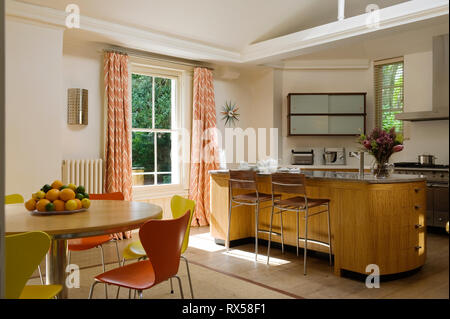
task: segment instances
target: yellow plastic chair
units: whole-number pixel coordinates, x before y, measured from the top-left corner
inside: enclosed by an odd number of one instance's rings
[[[24,199],[22,195],[18,194],[12,194],[8,195],[5,195],[5,204],[15,204],[24,203]],[[39,264],[38,267],[38,271],[40,279],[42,285],[44,284],[41,269]]]
[[[171,200],[171,205],[172,217],[175,219],[180,217],[185,214],[187,210],[190,210],[190,217],[182,247],[181,254],[185,252],[188,246],[190,229],[191,221],[194,213],[195,207],[195,201],[187,199],[178,195],[174,195]],[[144,249],[140,241],[136,241],[131,243],[124,249],[123,254],[123,261],[122,265],[124,265],[126,260],[137,259],[141,259],[146,258],[146,254]],[[188,277],[192,299],[194,297],[188,261],[186,257],[180,256],[185,260],[186,264]],[[173,293],[173,285],[170,279],[171,289],[171,293]]]
[[[24,199],[22,195],[18,194],[13,194],[9,195],[5,195],[5,204],[13,204],[24,203]]]
[[[45,232],[29,232],[20,234],[5,236],[5,294],[7,299],[50,299],[56,296],[62,289],[62,285],[26,285],[32,274],[43,258],[48,251],[51,243],[50,237]]]

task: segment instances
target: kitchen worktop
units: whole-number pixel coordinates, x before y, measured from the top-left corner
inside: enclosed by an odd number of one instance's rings
[[[366,172],[363,177],[359,177],[359,173],[355,172],[324,171],[316,171],[312,170],[310,171],[300,171],[309,179],[341,181],[362,182],[362,183],[379,184],[404,183],[425,181],[426,180],[425,176],[421,175],[414,175],[392,174],[387,178],[380,179],[373,177],[375,176]],[[228,174],[229,170],[214,170],[208,171],[212,175],[219,175]],[[264,172],[259,172],[256,174],[263,176],[271,174]],[[298,170],[297,172],[290,172],[293,174],[299,174]]]

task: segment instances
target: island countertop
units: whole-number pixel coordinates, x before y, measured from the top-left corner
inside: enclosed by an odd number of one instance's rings
[[[399,183],[420,182],[426,180],[425,176],[421,175],[392,174],[387,178],[376,178],[373,174],[365,173],[363,177],[359,177],[359,173],[355,172],[326,171],[317,171],[311,170],[305,171],[299,170],[301,171],[289,171],[289,173],[296,174],[304,174],[306,178],[311,179],[319,180],[342,181],[348,181],[365,183],[374,184],[386,184]],[[212,175],[228,175],[229,171],[228,169],[223,169],[221,170],[211,170],[208,172]],[[257,175],[264,176],[268,176],[272,174],[270,173],[257,171]],[[288,172],[286,171],[278,171],[281,172]]]
[[[364,179],[360,178],[358,172],[326,171],[300,170],[307,178],[306,193],[309,198],[329,199],[332,252],[334,256],[334,274],[343,275],[343,270],[365,274],[367,265],[377,264],[381,275],[397,274],[419,268],[425,263],[427,247],[426,242],[426,177],[419,175],[405,175],[393,174],[387,179],[377,179],[371,174],[365,174]],[[230,246],[248,241],[254,242],[256,221],[259,229],[267,230],[271,220],[271,201],[261,204],[257,220],[254,206],[241,206],[233,207],[229,218],[229,170],[210,170],[210,206],[211,210],[210,231],[216,242],[223,245],[227,236],[227,229],[230,229]],[[308,222],[308,238],[320,242],[328,242],[326,214],[316,214],[321,207],[315,207],[308,210],[312,217]],[[283,214],[284,234],[284,244],[295,247],[298,241],[300,248],[304,246],[303,241],[299,240],[295,230],[298,223],[301,238],[306,226],[303,218],[297,220],[295,215],[288,212]],[[270,173],[258,172],[257,179],[257,188],[260,193],[271,194],[272,189]],[[313,243],[308,243],[308,249],[328,253],[328,247]],[[279,230],[281,218],[273,218],[273,227]],[[267,241],[268,235],[263,232],[258,234],[259,239]],[[272,242],[281,242],[280,236],[272,236]],[[282,192],[282,198],[288,198],[295,195]],[[236,189],[234,193],[244,193],[249,191]],[[299,174],[298,170],[290,173]]]

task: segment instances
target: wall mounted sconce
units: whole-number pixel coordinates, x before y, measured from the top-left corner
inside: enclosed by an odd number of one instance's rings
[[[67,115],[68,113],[67,121],[69,125],[88,125],[88,90],[79,88],[69,88],[67,96],[68,96],[67,104],[68,110]]]

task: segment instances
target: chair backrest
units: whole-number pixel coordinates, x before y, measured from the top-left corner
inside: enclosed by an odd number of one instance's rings
[[[94,200],[124,200],[124,195],[120,192],[112,192],[114,193],[95,194],[89,194],[89,199]]]
[[[250,170],[230,170],[229,173],[229,184],[230,190],[237,189],[241,189],[253,191],[257,191],[256,175],[256,171]]]
[[[173,218],[179,218],[189,210],[190,212],[190,216],[183,243],[181,251],[182,255],[188,247],[190,228],[192,219],[195,209],[195,201],[182,197],[178,195],[174,195],[171,200],[171,209]]]
[[[13,194],[9,195],[5,195],[5,204],[13,204],[24,203],[24,199],[22,195],[18,194]]]
[[[188,211],[182,216],[176,219],[156,220],[151,220],[142,225],[139,231],[140,240],[145,251],[153,267],[155,275],[155,284],[164,281],[177,274],[179,265],[180,256],[185,234],[190,216],[190,212]]]
[[[271,175],[272,185],[272,193],[275,194],[283,193],[294,194],[306,195],[306,190],[305,183],[306,179],[304,174],[288,173],[274,173]]]
[[[5,236],[5,289],[5,294],[7,299],[15,299],[19,298],[21,293],[27,282],[50,248],[51,240],[49,236],[43,232],[29,232],[25,233]]]

